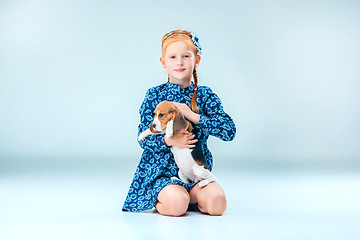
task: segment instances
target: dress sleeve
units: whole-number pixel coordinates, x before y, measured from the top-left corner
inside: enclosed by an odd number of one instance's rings
[[[148,129],[154,117],[154,111],[156,107],[157,93],[149,89],[146,94],[145,98],[139,110],[140,118],[140,123],[138,127],[138,136],[144,131]],[[157,152],[166,151],[170,151],[170,148],[166,146],[164,139],[164,135],[162,134],[158,134],[154,135],[148,136],[142,141],[138,141],[140,147],[144,149],[145,150],[149,150]]]
[[[235,125],[231,117],[224,111],[220,98],[213,92],[210,89],[207,95],[209,96],[205,102],[204,113],[200,115],[200,119],[197,125],[198,127],[208,134],[219,138],[225,141],[230,141],[234,139],[236,131]]]

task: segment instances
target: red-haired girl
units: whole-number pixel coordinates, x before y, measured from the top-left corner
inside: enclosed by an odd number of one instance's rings
[[[170,146],[193,148],[195,143],[199,141],[211,172],[213,164],[213,158],[207,146],[207,140],[210,135],[217,137],[225,141],[230,141],[234,139],[236,130],[233,120],[224,110],[219,98],[208,86],[198,86],[197,68],[201,59],[202,48],[198,38],[193,32],[182,30],[176,30],[165,34],[162,39],[162,55],[160,60],[168,75],[168,82],[149,89],[140,108],[140,123],[138,129],[138,135],[148,128],[154,117],[154,111],[157,105],[164,100],[171,101],[183,114],[187,119],[193,123],[197,131],[196,138],[193,133],[176,134],[170,140],[162,135],[151,135],[143,141],[139,141],[140,146],[144,149],[141,159],[136,171],[123,207],[123,211],[138,212],[151,209],[155,207],[160,214],[171,216],[180,216],[186,213],[189,205],[196,205],[201,212],[213,215],[222,215],[226,208],[226,198],[223,190],[217,182],[213,182],[202,188],[196,183],[185,183],[172,177],[177,176],[178,168],[170,150]]]

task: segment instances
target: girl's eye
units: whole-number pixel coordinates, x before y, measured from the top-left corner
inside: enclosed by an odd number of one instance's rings
[[[184,55],[184,58],[189,58],[191,56],[187,55]]]
[[[175,56],[170,56],[170,59],[175,59]]]

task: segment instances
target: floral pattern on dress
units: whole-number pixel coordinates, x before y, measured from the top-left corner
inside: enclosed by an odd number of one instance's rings
[[[179,180],[169,179],[174,176],[178,177],[178,168],[176,164],[170,148],[166,146],[163,134],[149,136],[143,141],[138,142],[143,151],[141,158],[135,173],[123,206],[123,211],[139,212],[152,209],[155,206],[159,192],[166,186],[172,184],[183,186],[189,191],[196,183],[185,183]],[[213,158],[210,151],[207,146],[207,139],[211,135],[226,141],[230,141],[234,139],[236,131],[235,125],[231,117],[225,112],[218,96],[207,86],[198,86],[197,93],[197,104],[199,108],[200,119],[196,127],[198,131],[196,138],[200,141],[210,172],[213,166]],[[180,85],[178,85],[168,82],[149,89],[139,110],[140,118],[140,123],[138,127],[138,136],[149,127],[154,117],[154,111],[157,105],[164,100],[177,102],[186,104],[190,107],[191,98],[194,91],[194,84],[186,88],[181,89]]]

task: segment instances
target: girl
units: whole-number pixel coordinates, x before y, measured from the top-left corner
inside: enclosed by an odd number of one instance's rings
[[[197,204],[199,211],[212,215],[222,215],[226,208],[226,200],[224,192],[217,182],[212,182],[202,189],[196,183],[184,183],[170,177],[177,176],[178,168],[170,150],[170,146],[193,148],[196,141],[200,142],[211,172],[213,164],[212,156],[207,146],[207,140],[210,134],[225,141],[230,141],[234,139],[236,130],[234,122],[228,114],[224,111],[219,98],[208,86],[198,86],[197,68],[200,62],[202,49],[198,39],[194,33],[182,30],[175,30],[164,35],[162,41],[162,56],[160,60],[163,66],[168,72],[168,82],[149,89],[140,108],[140,123],[138,129],[138,135],[148,128],[152,122],[156,105],[165,100],[171,101],[184,115],[187,119],[195,124],[198,133],[196,137],[193,133],[176,134],[170,139],[165,138],[164,135],[151,135],[139,143],[144,150],[139,164],[136,171],[123,207],[123,211],[138,212],[151,209],[155,207],[160,214],[171,216],[179,216],[184,215],[190,204]]]

